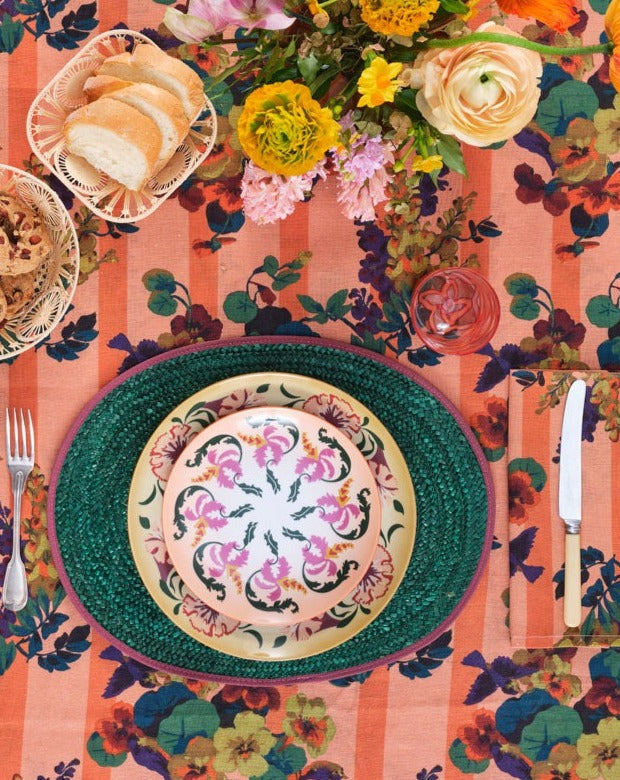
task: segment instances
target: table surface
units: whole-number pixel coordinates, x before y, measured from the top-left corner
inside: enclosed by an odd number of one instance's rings
[[[71,309],[49,340],[0,369],[0,403],[30,407],[37,425],[37,467],[29,483],[24,536],[33,609],[17,623],[0,611],[0,764],[2,777],[140,780],[158,777],[247,777],[265,772],[264,755],[270,756],[268,780],[301,779],[445,780],[480,773],[482,777],[547,777],[565,761],[567,776],[620,778],[619,650],[587,647],[530,651],[511,647],[508,626],[507,374],[510,369],[616,367],[620,362],[620,334],[608,330],[603,299],[618,301],[613,286],[619,267],[620,220],[615,169],[604,165],[620,149],[619,116],[598,58],[594,64],[574,58],[548,69],[546,134],[524,134],[497,150],[464,149],[470,177],[443,177],[440,193],[426,193],[422,214],[402,240],[412,251],[411,268],[389,269],[385,221],[357,227],[339,215],[333,181],[318,185],[315,197],[285,222],[261,228],[244,221],[239,202],[240,154],[230,137],[231,94],[223,89],[214,100],[221,114],[216,149],[202,169],[151,217],[129,228],[115,227],[93,217],[64,190],[62,194],[79,232],[82,274]],[[458,406],[484,443],[497,489],[496,539],[487,569],[466,608],[440,638],[408,659],[352,679],[284,687],[245,689],[170,678],[124,658],[83,621],[60,589],[46,534],[46,487],[57,449],[73,418],[100,387],[126,368],[154,354],[196,341],[242,336],[248,333],[315,335],[368,345],[417,368]],[[7,2],[1,2],[0,39],[11,52],[0,54],[0,162],[26,168],[51,179],[31,155],[24,131],[28,106],[48,79],[72,56],[60,27],[86,29],[89,36],[121,24],[137,30],[156,30],[163,14],[162,2]],[[429,259],[465,263],[473,256],[501,298],[501,326],[486,351],[463,358],[438,356],[425,349],[392,303],[407,300],[406,273]],[[0,574],[8,558],[12,502],[4,468],[0,485]],[[512,297],[503,283],[512,273],[533,276],[535,289],[528,299]],[[598,40],[605,2],[590,2],[584,40]],[[146,290],[151,270],[163,268],[172,297]],[[554,704],[552,718],[527,718],[537,695]],[[183,52],[208,72],[214,63],[188,46]],[[600,544],[604,562],[620,551],[618,538]],[[620,626],[620,589],[616,586],[612,622],[616,636]],[[614,444],[611,468],[620,476],[620,444]],[[251,745],[245,765],[236,749],[244,741]],[[544,515],[532,513],[530,527],[546,522]],[[271,274],[258,271],[267,256]],[[147,725],[168,718],[164,729]],[[564,104],[556,92],[564,81]],[[535,543],[528,562],[536,562]]]

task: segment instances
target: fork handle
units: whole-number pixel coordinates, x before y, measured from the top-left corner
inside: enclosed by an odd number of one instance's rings
[[[13,611],[18,611],[24,608],[28,600],[28,591],[26,573],[20,550],[21,532],[21,505],[25,482],[25,474],[18,470],[13,477],[12,484],[14,499],[12,556],[7,566],[2,594],[2,600],[6,609]]]

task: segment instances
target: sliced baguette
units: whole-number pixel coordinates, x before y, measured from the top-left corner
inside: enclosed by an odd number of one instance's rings
[[[154,121],[129,104],[103,97],[72,112],[65,120],[64,129],[65,140],[69,151],[84,158],[92,165],[131,190],[141,190],[152,175],[160,155],[162,143],[161,133]]]
[[[180,100],[189,121],[193,122],[199,112],[204,108],[205,98],[202,81],[196,72],[183,62],[168,55],[156,47],[148,44],[138,44],[131,54],[127,52],[109,57],[96,69],[95,75],[113,76],[125,81],[149,83],[169,91]]]
[[[102,75],[100,76],[92,76],[86,79],[83,88],[89,102],[93,101],[116,90],[122,89],[131,85],[132,82],[122,80],[113,76],[108,76]]]
[[[134,107],[143,114],[152,119],[159,129],[162,137],[161,150],[153,172],[156,173],[164,167],[171,158],[189,131],[189,121],[186,116],[181,103],[174,95],[167,91],[151,84],[141,83],[135,83],[121,89],[115,89],[107,94],[108,99],[120,101]]]

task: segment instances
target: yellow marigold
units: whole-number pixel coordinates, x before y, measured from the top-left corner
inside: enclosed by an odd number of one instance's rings
[[[309,11],[313,16],[321,13],[322,10],[319,4],[318,0],[306,0],[306,4],[308,7]]]
[[[254,163],[268,172],[287,176],[303,174],[313,168],[324,156],[327,150],[336,145],[340,128],[328,108],[322,108],[305,85],[287,81],[267,85],[257,89],[248,96],[238,122],[238,135],[243,150]]]
[[[443,165],[443,160],[441,155],[431,155],[427,157],[423,157],[417,154],[413,159],[411,165],[412,170],[425,173],[430,173],[436,170],[440,170]]]
[[[382,57],[375,57],[370,65],[364,69],[358,81],[358,91],[362,95],[357,106],[364,106],[375,107],[387,102],[393,102],[396,91],[404,84],[398,78],[403,66],[401,62],[389,63]]]
[[[614,43],[614,49],[609,64],[609,77],[612,84],[616,90],[620,92],[620,0],[613,0],[606,11],[605,20],[605,30],[609,39]]]
[[[364,22],[374,31],[386,35],[393,35],[410,36],[415,33],[434,16],[440,5],[439,0],[359,0]]]

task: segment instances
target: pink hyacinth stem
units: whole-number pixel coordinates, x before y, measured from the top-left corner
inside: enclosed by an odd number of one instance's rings
[[[559,47],[542,44],[519,37],[500,33],[484,32],[475,32],[469,35],[453,39],[429,39],[420,44],[422,49],[437,48],[454,48],[478,42],[492,42],[515,46],[535,51],[546,56],[564,56],[600,53],[610,54],[613,50],[614,46],[613,42],[589,45],[585,46]]]

